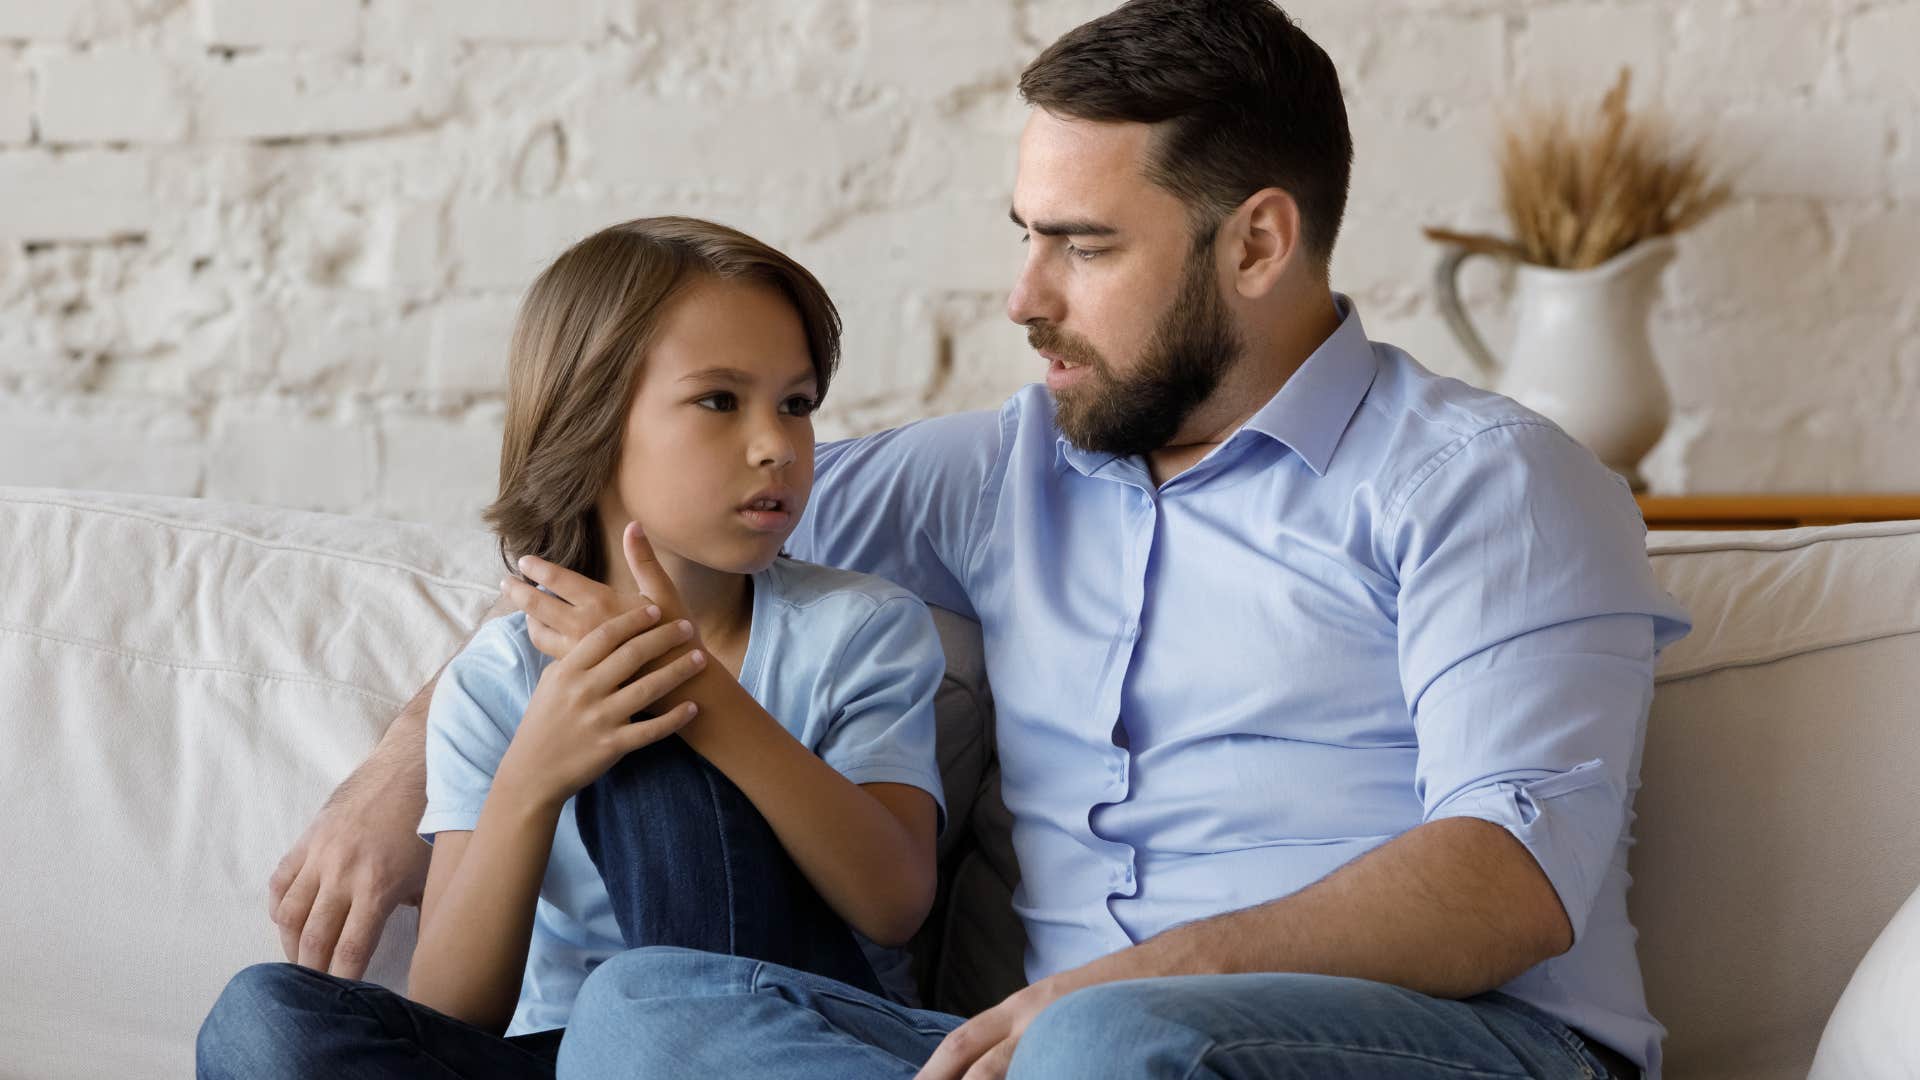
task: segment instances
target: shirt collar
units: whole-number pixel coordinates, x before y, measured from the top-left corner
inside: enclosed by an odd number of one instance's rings
[[[1255,431],[1277,440],[1296,452],[1317,475],[1324,476],[1338,444],[1375,378],[1378,361],[1350,297],[1335,293],[1334,302],[1341,323],[1264,406],[1247,421],[1242,430]]]
[[[1277,393],[1241,427],[1241,431],[1255,431],[1290,447],[1318,476],[1324,476],[1340,439],[1374,380],[1378,363],[1351,298],[1336,292],[1333,297],[1340,325],[1288,379]],[[1058,458],[1089,477],[1116,459],[1114,454],[1088,452],[1058,435]]]

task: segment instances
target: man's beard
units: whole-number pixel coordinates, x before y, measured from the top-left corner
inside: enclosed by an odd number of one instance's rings
[[[1126,456],[1142,455],[1169,445],[1189,416],[1210,397],[1243,351],[1243,341],[1225,310],[1213,272],[1210,243],[1196,244],[1186,263],[1178,296],[1152,332],[1138,364],[1126,376],[1115,375],[1111,365],[1090,346],[1044,321],[1028,327],[1031,346],[1089,369],[1078,385],[1056,392],[1056,424],[1069,441],[1088,451]]]

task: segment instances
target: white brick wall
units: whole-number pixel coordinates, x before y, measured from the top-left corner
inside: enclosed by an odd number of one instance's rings
[[[591,229],[633,215],[681,211],[730,221],[789,249],[833,289],[847,319],[847,360],[821,427],[830,434],[867,430],[930,412],[988,406],[1037,373],[1020,335],[999,313],[1019,252],[1004,217],[1022,111],[1011,89],[1021,65],[1058,33],[1106,8],[1110,0],[228,0],[7,0],[0,4],[0,482],[172,492],[429,520],[473,521],[495,482],[506,335],[520,291],[547,258]],[[1684,240],[1652,327],[1677,411],[1650,475],[1672,491],[1920,488],[1920,0],[1299,0],[1287,6],[1332,53],[1346,83],[1359,160],[1335,284],[1359,298],[1370,329],[1450,375],[1469,371],[1434,307],[1423,224],[1500,227],[1489,148],[1501,104],[1570,94],[1591,101],[1623,61],[1636,66],[1635,96],[1714,136],[1732,168],[1737,204]],[[1506,342],[1510,277],[1485,264],[1468,271],[1466,290],[1496,344]]]

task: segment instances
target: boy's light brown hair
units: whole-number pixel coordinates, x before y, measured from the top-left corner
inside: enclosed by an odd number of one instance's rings
[[[839,359],[841,323],[832,301],[812,274],[778,250],[727,226],[685,217],[652,217],[614,225],[573,245],[534,281],[520,307],[510,346],[507,410],[500,460],[498,497],[481,515],[496,535],[509,574],[517,575],[516,559],[528,553],[600,581],[608,568],[596,503],[616,475],[627,414],[648,347],[673,299],[701,278],[758,282],[780,291],[794,305],[804,327],[822,401]]]

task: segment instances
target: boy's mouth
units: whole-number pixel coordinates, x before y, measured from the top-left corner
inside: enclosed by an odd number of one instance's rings
[[[791,496],[782,491],[767,491],[755,495],[740,506],[736,511],[750,529],[762,532],[779,532],[791,526],[793,517]]]

